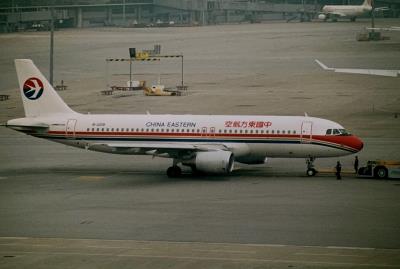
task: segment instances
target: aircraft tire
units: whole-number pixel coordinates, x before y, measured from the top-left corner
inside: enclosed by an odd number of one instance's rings
[[[308,169],[307,169],[306,173],[308,174],[306,175],[310,177],[315,176],[316,172],[316,170],[312,168]]]
[[[178,166],[172,166],[167,169],[167,176],[170,178],[176,178],[181,176],[182,172],[180,167]]]

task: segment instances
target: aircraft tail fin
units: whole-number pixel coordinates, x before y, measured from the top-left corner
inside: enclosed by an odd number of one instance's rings
[[[372,8],[372,1],[374,0],[364,0],[363,4],[361,5],[366,6],[371,6]]]
[[[30,59],[16,59],[15,62],[16,69],[19,82],[19,86],[25,112],[26,117],[34,117],[55,114],[70,114],[75,112],[67,106],[68,105],[64,102],[44,76]]]

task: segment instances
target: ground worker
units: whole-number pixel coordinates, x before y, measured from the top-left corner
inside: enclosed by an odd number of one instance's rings
[[[336,172],[336,174],[337,180],[341,180],[341,165],[340,161],[337,161],[336,168],[335,166]]]
[[[358,169],[359,163],[358,156],[355,156],[354,165],[355,173],[357,174],[358,173]]]

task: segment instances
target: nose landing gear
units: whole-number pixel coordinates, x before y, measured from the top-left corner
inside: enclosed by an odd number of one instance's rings
[[[306,172],[307,176],[311,177],[316,175],[317,171],[314,166],[315,157],[311,157],[307,159],[306,158],[307,170]]]

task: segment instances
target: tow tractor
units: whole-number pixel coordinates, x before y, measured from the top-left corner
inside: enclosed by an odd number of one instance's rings
[[[400,161],[374,160],[376,161],[368,161],[366,166],[358,168],[358,176],[363,177],[368,177],[381,179],[392,178],[400,178]]]

